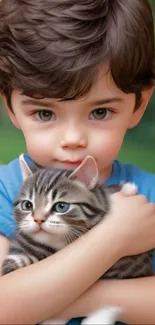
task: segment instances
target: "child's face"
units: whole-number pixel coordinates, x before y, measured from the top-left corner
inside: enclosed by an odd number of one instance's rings
[[[10,116],[14,124],[21,129],[25,137],[28,153],[35,162],[42,166],[65,167],[74,169],[88,155],[92,155],[96,160],[100,173],[106,180],[109,176],[111,171],[113,161],[116,157],[120,149],[127,129],[136,125],[143,114],[146,102],[134,113],[135,101],[135,94],[126,94],[117,88],[110,74],[105,75],[105,68],[103,67],[97,82],[93,87],[90,93],[85,97],[81,99],[68,101],[59,101],[55,99],[43,99],[37,100],[21,95],[21,90],[14,90],[12,94],[12,106],[14,114],[9,111]]]

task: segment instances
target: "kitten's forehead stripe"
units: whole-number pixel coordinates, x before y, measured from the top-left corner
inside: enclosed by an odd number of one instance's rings
[[[30,187],[29,192],[29,199],[32,200],[33,196],[33,187]]]
[[[34,182],[35,188],[35,192],[39,194],[46,195],[53,189],[55,185],[58,185],[60,179],[61,181],[63,177],[68,177],[71,173],[71,171],[61,170],[57,169],[55,170],[50,168],[48,169],[44,169],[40,172],[36,173],[35,184]],[[55,192],[54,195],[55,197]]]
[[[53,175],[52,176],[50,171],[49,174],[49,182],[48,191],[50,191],[55,185],[59,185],[59,179],[60,181],[64,178],[68,178],[68,176],[69,176],[71,172],[69,170],[69,172],[65,170],[55,170],[57,171],[53,171]]]
[[[38,193],[42,193],[47,194],[49,192],[49,188],[52,187],[53,187],[55,181],[59,178],[59,174],[55,173],[55,176],[54,173],[52,171],[48,170],[43,170],[40,174],[38,178],[37,177],[36,185],[36,189]]]
[[[48,188],[48,192],[52,190],[57,183],[61,177],[62,175],[60,171],[59,173],[54,175],[51,177],[51,175],[49,175],[49,178],[48,183],[49,181]]]
[[[53,199],[54,201],[57,195],[58,190],[55,188],[52,193]]]
[[[60,193],[60,198],[63,198],[67,196],[68,195],[67,191],[64,191]]]

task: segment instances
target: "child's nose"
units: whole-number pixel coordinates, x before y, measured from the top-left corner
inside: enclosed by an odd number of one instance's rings
[[[63,133],[61,143],[62,148],[70,148],[72,149],[80,147],[86,147],[88,143],[88,138],[86,132],[83,131],[85,130],[79,129],[77,128],[79,127],[73,128],[74,127],[70,128],[70,127]]]

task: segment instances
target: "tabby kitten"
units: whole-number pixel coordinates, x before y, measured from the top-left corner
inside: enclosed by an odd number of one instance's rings
[[[120,186],[112,186],[107,188],[98,184],[98,171],[96,163],[93,157],[88,156],[75,171],[54,169],[52,168],[40,168],[33,166],[28,166],[23,157],[24,156],[20,156],[20,163],[24,182],[18,197],[14,204],[14,215],[17,227],[16,236],[12,241],[9,252],[4,261],[2,267],[2,275],[26,266],[41,260],[58,251],[88,231],[103,219],[110,209],[110,193],[118,191]],[[123,279],[148,276],[153,275],[152,258],[153,250],[134,256],[122,258],[105,273],[102,277],[110,279],[112,278]]]
[[[119,190],[121,186],[112,186],[107,188],[98,184],[98,171],[96,163],[93,157],[87,157],[75,171],[63,170],[48,168],[39,169],[33,166],[28,166],[23,156],[20,156],[20,163],[24,181],[22,188],[14,205],[14,215],[17,227],[15,238],[12,240],[8,255],[5,257],[2,267],[2,273],[3,275],[19,268],[21,268],[41,260],[58,251],[88,231],[103,219],[110,210],[110,194]],[[116,278],[118,279],[139,277],[153,275],[152,260],[153,250],[139,255],[122,258],[103,275],[104,278]],[[103,308],[98,310],[82,320],[81,325],[96,324],[114,324],[122,310],[121,308],[113,306]],[[44,324],[65,324],[67,321],[48,320],[41,323]],[[128,194],[134,192],[135,188],[130,184],[125,184],[123,188],[127,187]]]

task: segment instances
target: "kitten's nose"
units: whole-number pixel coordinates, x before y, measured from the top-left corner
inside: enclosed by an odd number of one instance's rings
[[[35,222],[39,225],[40,225],[44,222],[46,221],[43,219],[42,220],[34,219]]]

